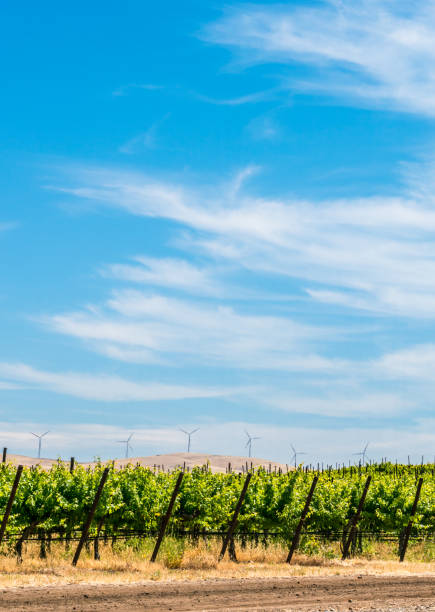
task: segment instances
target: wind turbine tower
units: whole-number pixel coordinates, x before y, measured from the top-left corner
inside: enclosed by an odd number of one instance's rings
[[[133,450],[133,448],[130,444],[131,437],[135,434],[131,433],[127,440],[122,441],[118,441],[118,443],[124,444],[126,445],[125,458],[128,458],[129,456],[129,450]]]
[[[195,432],[199,431],[199,428],[197,428],[189,432],[181,428],[179,429],[188,436],[187,450],[188,454],[190,452],[191,444],[191,437]]]
[[[363,466],[366,462],[366,453],[369,443],[369,441],[364,448],[362,452],[354,453],[352,454],[355,455],[361,456]]]
[[[30,432],[31,434],[37,438],[38,438],[38,459],[40,459],[41,455],[41,450],[42,438],[48,434],[49,432],[50,431],[46,431],[46,432],[40,435]]]
[[[297,467],[297,459],[298,455],[305,455],[308,453],[301,451],[296,451],[296,450],[292,444],[290,445],[293,452],[293,456],[291,457],[291,461],[295,460],[294,461],[294,466],[296,470]]]
[[[260,437],[254,437],[250,436],[250,435],[246,429],[245,432],[248,438],[248,440],[245,446],[248,447],[248,455],[250,459],[252,455],[252,441],[260,439]]]

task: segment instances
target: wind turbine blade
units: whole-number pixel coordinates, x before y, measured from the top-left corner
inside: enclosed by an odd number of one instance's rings
[[[133,434],[133,433],[129,435],[131,436],[129,436],[127,441],[129,442],[131,439],[133,435]]]
[[[189,435],[189,432],[188,432],[180,427],[179,430],[186,434],[187,435]]]
[[[250,438],[250,435],[246,429],[244,429],[245,434],[249,437],[247,438]]]
[[[191,435],[198,431],[200,428],[197,428],[193,430],[190,432],[190,436]]]
[[[30,432],[31,434],[38,438],[40,437],[36,434],[32,432]]]
[[[296,450],[292,444],[290,444],[291,447],[294,453],[296,454]]]
[[[48,434],[50,432],[48,431],[47,431],[41,435],[41,438]]]

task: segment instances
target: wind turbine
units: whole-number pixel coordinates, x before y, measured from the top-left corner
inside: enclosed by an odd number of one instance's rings
[[[37,438],[38,438],[38,460],[41,456],[41,446],[42,438],[50,432],[48,431],[46,431],[46,432],[40,435],[30,432],[33,435]]]
[[[131,433],[127,440],[121,441],[116,441],[119,443],[126,444],[126,449],[125,458],[128,458],[130,449],[133,450],[132,446],[130,445],[130,441],[132,437],[135,434]]]
[[[252,445],[252,441],[260,439],[260,437],[254,437],[250,436],[250,435],[246,429],[245,428],[245,432],[248,438],[248,440],[245,446],[248,447],[248,456],[251,457]]]
[[[294,461],[295,470],[297,467],[297,456],[300,455],[305,455],[308,453],[301,451],[296,451],[296,450],[292,444],[290,444],[291,448],[293,451],[293,456],[291,457],[291,461],[295,460]]]
[[[191,442],[191,436],[200,429],[198,428],[197,428],[189,432],[185,430],[180,427],[180,431],[181,431],[187,435],[188,437],[187,451],[188,453],[190,452]]]
[[[369,441],[364,448],[362,452],[354,453],[352,454],[355,455],[361,456],[363,465],[365,465],[366,461],[366,453],[369,443]]]

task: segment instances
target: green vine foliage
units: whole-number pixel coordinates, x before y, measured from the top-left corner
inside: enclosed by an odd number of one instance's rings
[[[359,526],[362,531],[400,533],[408,521],[415,494],[417,481],[416,475],[423,477],[424,481],[413,529],[423,534],[433,534],[435,527],[435,481],[432,469],[383,464],[382,468],[371,466],[362,470],[348,469],[321,473],[308,514],[305,528],[310,531],[335,532],[342,530],[356,511],[368,473],[373,476]],[[80,530],[91,506],[105,466],[101,463],[91,470],[78,466],[72,473],[60,462],[47,472],[38,467],[24,469],[7,527],[7,534],[20,533],[29,528],[68,535]],[[103,528],[106,535],[116,534],[121,531],[155,533],[158,529],[169,502],[178,473],[157,473],[147,468],[131,465],[118,471],[112,467],[94,518],[92,529]],[[314,474],[301,469],[283,474],[269,473],[261,469],[253,474],[240,514],[237,529],[244,532],[269,531],[277,532],[288,540],[298,523]],[[233,473],[229,474],[213,473],[204,468],[195,468],[185,475],[175,505],[170,525],[171,530],[201,532],[226,530],[242,489],[245,476]],[[16,471],[14,465],[0,464],[0,517],[3,516]]]

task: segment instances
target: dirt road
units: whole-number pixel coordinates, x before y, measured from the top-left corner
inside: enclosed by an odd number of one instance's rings
[[[65,610],[90,611],[100,610],[161,611],[219,610],[219,612],[242,610],[258,611],[262,610],[321,611],[353,611],[368,610],[377,611],[435,611],[435,578],[426,576],[352,576],[335,576],[337,577],[304,578],[215,580],[188,582],[150,582],[139,585],[72,585],[48,587],[3,589],[0,594],[0,609],[20,611],[40,610],[49,611]]]

